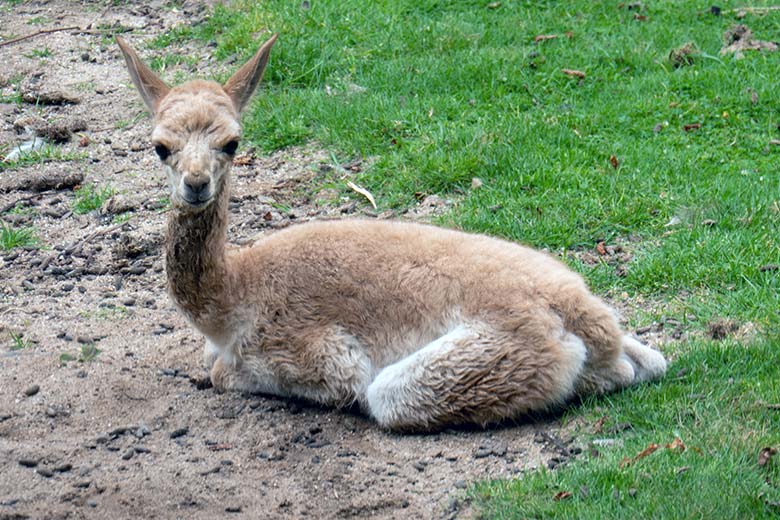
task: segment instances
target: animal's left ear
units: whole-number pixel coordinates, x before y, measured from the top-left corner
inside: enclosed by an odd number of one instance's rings
[[[224,91],[229,95],[238,112],[242,111],[248,102],[261,80],[270,55],[271,48],[277,39],[278,34],[274,34],[268,41],[264,43],[251,60],[241,67],[223,86]]]

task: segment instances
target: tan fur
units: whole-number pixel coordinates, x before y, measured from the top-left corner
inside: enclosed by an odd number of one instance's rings
[[[206,358],[217,388],[300,397],[338,407],[356,402],[383,426],[403,430],[426,430],[457,423],[487,424],[560,405],[573,396],[605,392],[662,376],[667,366],[661,354],[624,335],[609,308],[589,292],[581,278],[549,255],[503,240],[419,224],[359,220],[310,223],[281,230],[249,248],[225,251],[231,157],[222,151],[225,144],[240,137],[239,114],[262,75],[275,36],[223,86],[199,80],[169,89],[141,63],[130,47],[120,40],[131,74],[155,120],[152,142],[165,145],[171,154],[163,160],[172,192],[166,258],[170,294],[178,307],[207,340]],[[208,188],[193,205],[191,187],[200,183]]]

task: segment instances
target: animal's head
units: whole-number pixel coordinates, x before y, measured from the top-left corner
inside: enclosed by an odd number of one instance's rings
[[[262,45],[258,52],[223,85],[212,81],[194,80],[173,88],[167,85],[140,60],[136,52],[120,37],[115,38],[124,55],[131,78],[154,118],[152,144],[166,171],[171,190],[171,202],[177,209],[194,212],[200,211],[213,201],[222,187],[224,178],[229,170],[241,137],[240,114],[248,102],[261,79],[277,34]]]

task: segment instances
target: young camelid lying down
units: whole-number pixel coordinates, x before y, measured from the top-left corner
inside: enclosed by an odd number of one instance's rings
[[[121,38],[117,38],[134,83],[154,117],[152,141],[170,181],[171,203],[166,251],[168,288],[177,307],[206,339],[206,356],[215,388],[306,398],[325,405],[344,406],[356,403],[383,427],[405,430],[428,430],[459,423],[487,424],[558,406],[575,396],[603,393],[663,376],[667,364],[661,354],[622,333],[609,307],[589,292],[581,278],[550,256],[504,240],[411,223],[350,220],[301,224],[273,234],[249,248],[225,251],[231,163],[241,135],[239,116],[260,81],[276,35],[224,84],[197,80],[169,89]]]

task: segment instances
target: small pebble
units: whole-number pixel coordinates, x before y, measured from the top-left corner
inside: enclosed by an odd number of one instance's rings
[[[39,464],[39,460],[35,459],[23,458],[18,460],[18,463],[22,466],[32,468],[36,467]]]
[[[54,467],[53,470],[56,472],[63,473],[71,471],[73,468],[72,464],[68,463],[64,463]]]
[[[459,480],[454,483],[454,486],[459,489],[465,489],[467,486],[465,480]]]
[[[240,506],[229,506],[225,508],[225,511],[229,513],[238,513],[242,512],[242,507]]]
[[[131,447],[132,448],[128,448],[122,455],[121,458],[124,460],[128,460],[132,458],[135,453],[135,449]]]
[[[36,384],[29,386],[24,392],[26,396],[32,396],[36,395],[39,391],[40,390],[40,386]]]
[[[39,475],[40,475],[46,478],[49,478],[53,476],[53,473],[50,469],[46,468],[40,467],[35,470]]]
[[[184,427],[175,430],[170,433],[170,438],[173,439],[186,435],[189,431],[188,427]]]

